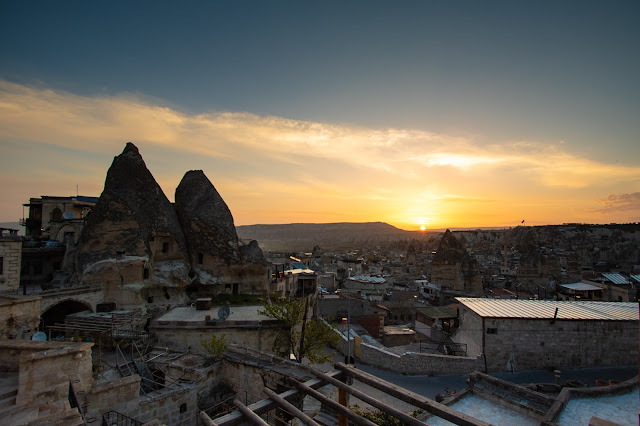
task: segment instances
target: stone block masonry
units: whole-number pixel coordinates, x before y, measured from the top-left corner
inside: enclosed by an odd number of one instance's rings
[[[22,256],[22,241],[3,237],[0,237],[0,262],[3,262],[0,266],[0,291],[8,291],[15,292],[18,290],[20,281],[20,272]]]
[[[417,375],[467,374],[484,368],[482,356],[472,357],[466,357],[408,352],[402,355],[398,355],[375,347],[367,344],[361,344],[359,361],[376,367],[402,374]],[[340,352],[346,355],[348,351],[348,346],[346,337],[340,333],[340,339],[337,348]],[[355,343],[355,339],[351,338],[351,345],[352,354],[354,353]]]

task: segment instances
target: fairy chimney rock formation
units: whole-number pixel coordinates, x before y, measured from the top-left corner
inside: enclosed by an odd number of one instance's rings
[[[266,263],[263,253],[254,240],[248,245],[240,245],[238,239],[232,215],[228,207],[213,185],[201,170],[186,173],[176,190],[175,196],[176,210],[186,236],[189,253],[195,275],[194,283],[204,285],[212,284],[241,285],[242,288],[235,287],[233,291],[245,291],[252,292],[258,290],[252,283],[258,284],[266,274]]]
[[[432,267],[431,282],[462,292],[472,294],[480,294],[482,291],[482,284],[481,279],[477,271],[477,262],[467,252],[460,241],[447,229],[440,242],[432,263]]]
[[[90,216],[79,240],[76,261],[80,280],[86,284],[103,285],[106,301],[114,301],[123,307],[134,307],[156,296],[167,300],[180,293],[174,289],[184,288],[189,282],[188,274],[189,270],[186,241],[175,210],[149,171],[136,146],[128,142],[122,153],[115,157],[106,177],[104,189]]]

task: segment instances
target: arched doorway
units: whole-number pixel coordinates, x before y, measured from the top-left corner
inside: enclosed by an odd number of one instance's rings
[[[63,324],[67,315],[89,310],[92,311],[91,306],[83,302],[72,300],[64,300],[48,308],[45,312],[41,314],[40,330],[47,332],[47,327],[57,324]]]

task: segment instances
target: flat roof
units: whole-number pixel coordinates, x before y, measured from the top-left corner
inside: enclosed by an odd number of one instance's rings
[[[558,309],[556,319],[573,320],[602,320],[639,321],[638,303],[628,302],[571,301],[529,300],[499,299],[471,298],[457,297],[458,302],[482,317],[497,318],[553,319],[557,307]]]
[[[603,291],[604,289],[600,287],[585,283],[579,282],[578,283],[566,284],[562,284],[561,287],[562,287],[573,290],[584,291],[595,290],[599,290]]]
[[[162,316],[155,320],[165,322],[163,321],[199,322],[203,321],[206,315],[210,316],[212,320],[217,320],[220,306],[216,306],[209,310],[198,310],[194,307],[190,306],[184,307],[176,307]],[[264,306],[230,306],[230,314],[226,321],[265,321],[272,320],[272,318],[258,314],[258,310],[263,310]]]
[[[427,306],[425,307],[416,308],[416,311],[425,315],[430,318],[435,318],[433,319],[442,318],[457,318],[457,309],[447,306]]]

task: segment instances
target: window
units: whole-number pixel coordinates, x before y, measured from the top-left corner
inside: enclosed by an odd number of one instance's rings
[[[149,268],[145,267],[143,270],[143,279],[148,279],[149,277]]]
[[[180,413],[184,413],[187,412],[187,405],[188,404],[185,403],[181,404],[179,409]]]
[[[486,333],[489,334],[497,334],[497,328],[487,328],[487,329]]]
[[[4,274],[3,273],[3,257],[0,257],[0,275]]]
[[[162,253],[167,253],[169,250],[169,244],[168,242],[164,242],[162,245]]]
[[[198,264],[203,264],[204,257],[203,253],[199,253],[198,256]]]

